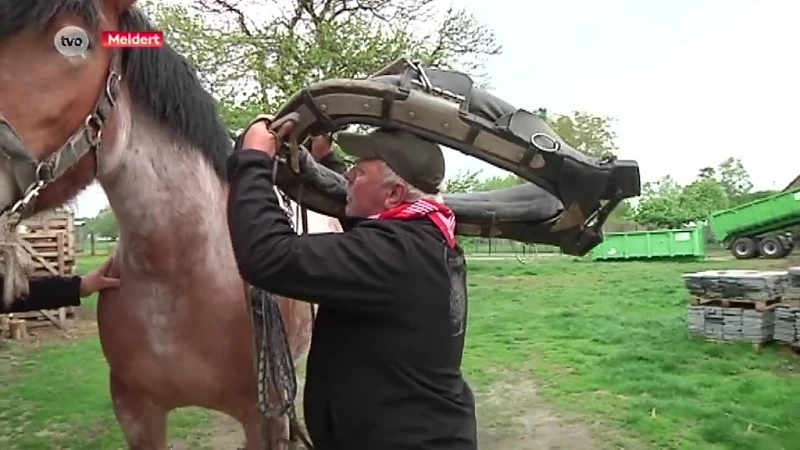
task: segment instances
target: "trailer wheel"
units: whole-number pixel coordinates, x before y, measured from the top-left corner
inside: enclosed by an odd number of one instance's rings
[[[750,259],[756,256],[758,249],[754,239],[747,237],[738,237],[732,243],[730,248],[734,257],[738,259]]]
[[[786,256],[786,252],[781,240],[775,237],[766,237],[759,242],[758,248],[759,252],[764,258],[773,259],[777,259],[782,258]]]

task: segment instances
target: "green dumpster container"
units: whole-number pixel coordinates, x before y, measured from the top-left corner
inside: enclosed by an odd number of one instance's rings
[[[694,228],[610,233],[606,234],[604,241],[592,250],[591,255],[592,260],[608,260],[686,258],[704,259],[706,255],[706,243],[702,226]]]

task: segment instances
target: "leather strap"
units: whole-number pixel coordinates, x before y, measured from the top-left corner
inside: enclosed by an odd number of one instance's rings
[[[8,120],[0,114],[0,153],[8,156],[19,191],[24,198],[32,188],[40,189],[64,175],[70,169],[89,153],[93,152],[99,147],[103,134],[103,130],[117,103],[121,79],[121,55],[117,51],[112,57],[104,90],[99,96],[94,108],[84,121],[83,125],[57,150],[42,161],[37,161],[26,147]],[[20,211],[22,220],[29,215],[26,207]]]

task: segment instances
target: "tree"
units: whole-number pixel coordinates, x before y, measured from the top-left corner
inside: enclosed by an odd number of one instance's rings
[[[775,190],[761,190],[757,191],[750,192],[739,197],[735,199],[736,203],[730,206],[736,206],[747,203],[762,199],[776,194],[781,191]]]
[[[508,175],[502,176],[494,176],[483,180],[476,190],[481,191],[489,191],[507,188],[519,185],[528,182],[514,174],[509,173]]]
[[[626,200],[622,200],[617,206],[611,213],[608,218],[608,222],[628,222],[632,220],[633,216],[633,209],[630,203]]]
[[[698,223],[707,219],[711,213],[731,206],[731,200],[721,179],[720,172],[710,167],[705,167],[700,170],[696,179],[684,188],[668,175],[655,183],[645,183],[640,201],[633,215],[635,221],[643,225],[674,228],[681,227],[693,222]]]
[[[98,236],[111,238],[116,240],[119,236],[119,230],[117,221],[115,216],[110,208],[106,207],[99,211],[95,218],[91,219],[86,223],[85,228],[88,231],[93,232]]]
[[[671,176],[667,175],[658,181],[645,183],[642,187],[642,195],[634,213],[634,221],[642,225],[651,225],[663,228],[673,228],[680,227],[685,221],[681,210],[681,198],[682,188]]]
[[[478,176],[481,171],[460,171],[452,178],[447,180],[445,192],[450,193],[466,193],[475,191],[480,186],[481,182]]]
[[[698,177],[697,180],[683,188],[679,196],[679,204],[680,211],[679,215],[684,223],[706,220],[712,212],[723,209],[728,208],[728,197],[722,184],[716,179],[712,177]]]
[[[277,110],[289,97],[310,83],[329,78],[354,78],[368,76],[399,56],[418,58],[429,64],[463,70],[479,78],[486,57],[502,52],[492,32],[466,11],[452,8],[440,12],[433,5],[433,0],[328,0],[324,2],[292,0],[283,8],[265,0],[250,1],[248,11],[231,0],[199,0],[189,8],[179,5],[148,2],[146,7],[174,47],[194,65],[204,85],[219,102],[224,119],[233,129],[241,129],[256,114]],[[256,9],[276,12],[258,21],[251,20]]]
[[[586,112],[576,111],[569,115],[555,115],[547,118],[549,125],[564,141],[577,150],[589,156],[600,158],[605,156],[614,155],[618,148],[615,140],[617,136],[612,127],[613,120],[609,117],[592,115]],[[539,114],[546,114],[545,110],[540,109]]]
[[[753,187],[749,174],[744,167],[741,161],[737,158],[730,157],[720,163],[717,170],[718,178],[732,204],[737,205],[742,203],[741,199],[746,195],[750,193]]]

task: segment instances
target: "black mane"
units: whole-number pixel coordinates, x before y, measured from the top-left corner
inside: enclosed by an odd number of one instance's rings
[[[136,107],[152,114],[156,121],[173,130],[179,137],[196,146],[220,178],[225,179],[225,162],[232,149],[229,133],[220,116],[214,99],[201,85],[193,69],[183,57],[165,43],[162,49],[126,49],[123,54],[124,78]],[[44,27],[58,14],[78,14],[94,29],[99,18],[93,0],[0,0],[0,40],[8,38],[30,26]],[[137,7],[122,14],[120,18],[120,29],[128,31],[140,31],[155,30],[146,17]]]

